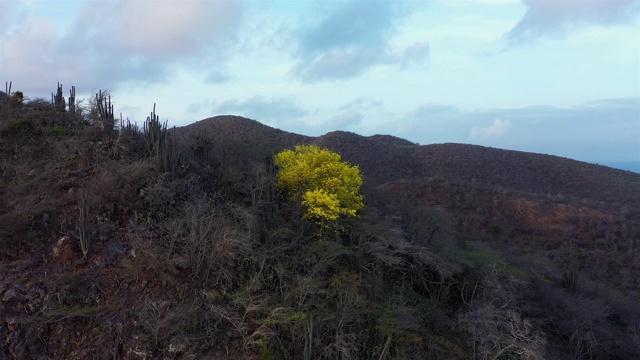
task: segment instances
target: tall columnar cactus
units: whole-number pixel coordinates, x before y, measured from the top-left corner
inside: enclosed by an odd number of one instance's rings
[[[60,112],[65,112],[66,108],[66,106],[65,99],[63,95],[62,84],[58,83],[57,88],[56,94],[52,93],[52,105],[53,103],[55,109]]]
[[[70,115],[73,116],[75,115],[76,108],[75,103],[75,86],[72,86],[70,90],[70,94],[68,102],[68,106]]]
[[[146,120],[143,126],[145,146],[149,156],[155,156],[157,169],[162,173],[168,173],[171,177],[175,176],[177,165],[177,143],[175,139],[175,131],[170,135],[167,128],[168,122],[161,123],[158,116],[155,111],[155,103],[153,110]]]
[[[159,172],[168,173],[172,178],[176,175],[177,159],[177,149],[175,137],[175,127],[170,136],[166,128],[168,124],[165,122],[162,140],[156,147],[156,160]]]
[[[155,109],[157,104],[154,103],[153,110],[150,115],[146,120],[143,126],[144,137],[145,145],[147,152],[149,156],[154,156],[156,153],[156,149],[160,141],[160,138],[164,131],[166,131],[166,122],[164,125],[159,121],[159,117],[156,113]]]
[[[5,97],[7,110],[11,109],[10,108],[11,102],[11,89],[12,83],[11,81],[7,82],[6,80],[5,85]]]
[[[89,210],[86,192],[83,191],[81,201],[78,207],[79,209],[79,219],[78,223],[80,240],[79,241],[80,247],[84,257],[90,252],[92,243],[90,234],[89,225]]]
[[[114,108],[111,99],[107,92],[103,93],[100,89],[95,100],[97,113],[98,117],[102,123],[104,131],[110,132],[114,129],[115,125]]]

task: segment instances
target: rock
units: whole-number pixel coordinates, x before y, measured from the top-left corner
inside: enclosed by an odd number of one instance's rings
[[[54,260],[61,261],[70,261],[74,260],[75,255],[73,247],[71,240],[68,236],[62,236],[57,242],[53,249],[53,256]]]

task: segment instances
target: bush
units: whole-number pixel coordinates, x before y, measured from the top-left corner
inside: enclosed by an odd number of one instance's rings
[[[67,130],[65,127],[58,125],[55,126],[47,130],[47,132],[49,135],[56,136],[63,136],[68,134]]]
[[[29,133],[34,131],[35,127],[31,121],[31,120],[25,117],[23,117],[10,121],[4,129],[2,129],[2,135],[23,134]]]
[[[363,197],[360,193],[362,179],[359,168],[342,161],[339,154],[314,146],[298,145],[294,151],[286,150],[276,155],[275,163],[279,168],[277,183],[278,187],[287,194],[289,198],[302,203],[307,209],[305,218],[321,224],[336,220],[341,216],[356,217],[356,212],[364,207]]]

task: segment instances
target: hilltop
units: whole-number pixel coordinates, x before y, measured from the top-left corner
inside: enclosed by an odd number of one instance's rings
[[[623,359],[640,357],[639,327],[640,175],[559,157],[460,144],[419,145],[388,135],[363,136],[338,130],[313,138],[272,128],[254,120],[229,115],[213,117],[151,136],[149,122],[144,130],[125,123],[115,127],[113,116],[93,111],[72,114],[52,108],[35,112],[24,106],[0,110],[0,315],[1,359],[47,358],[58,359],[114,358],[137,359],[365,359],[473,359],[496,358],[549,359],[578,358]],[[334,232],[321,233],[315,225],[300,219],[300,206],[280,197],[275,182],[274,154],[299,144],[314,144],[334,151],[362,170],[366,206],[358,218],[339,220]],[[80,228],[86,228],[93,243],[84,257]],[[89,215],[84,221],[80,214],[84,208]]]
[[[640,205],[640,175],[630,172],[556,156],[452,143],[425,145],[420,146],[403,139],[387,135],[362,136],[351,132],[336,131],[317,137],[302,136],[270,127],[253,120],[235,116],[212,117],[176,130],[183,134],[199,134],[210,139],[220,149],[232,149],[236,146],[244,147],[243,154],[248,157],[258,157],[300,144],[314,144],[337,152],[350,162],[359,165],[369,183],[375,186],[394,180],[415,180],[441,176],[525,193],[569,197],[579,202],[590,201],[607,204],[603,206]]]

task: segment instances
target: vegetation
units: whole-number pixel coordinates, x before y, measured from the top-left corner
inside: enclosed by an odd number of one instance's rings
[[[311,145],[298,145],[294,150],[284,150],[275,156],[275,165],[279,167],[277,182],[278,187],[290,198],[300,202],[307,209],[304,218],[320,223],[324,223],[337,220],[341,216],[356,217],[356,212],[364,207],[363,200],[360,190],[362,183],[359,168],[342,161],[340,155],[334,152]]]
[[[640,176],[554,157],[451,144],[420,146],[388,136],[363,137],[339,131],[315,139],[272,129],[248,119],[227,116],[208,119],[183,128],[168,129],[153,110],[142,129],[127,119],[111,125],[112,104],[102,90],[86,104],[76,99],[63,101],[61,84],[52,102],[40,99],[16,101],[10,89],[0,101],[0,273],[0,359],[58,358],[187,359],[197,358],[244,359],[640,359],[639,261],[640,255]],[[334,195],[318,203],[336,217],[309,217],[332,223],[332,237],[317,237],[317,224],[302,217],[314,203],[303,203],[306,193],[320,190]]]

